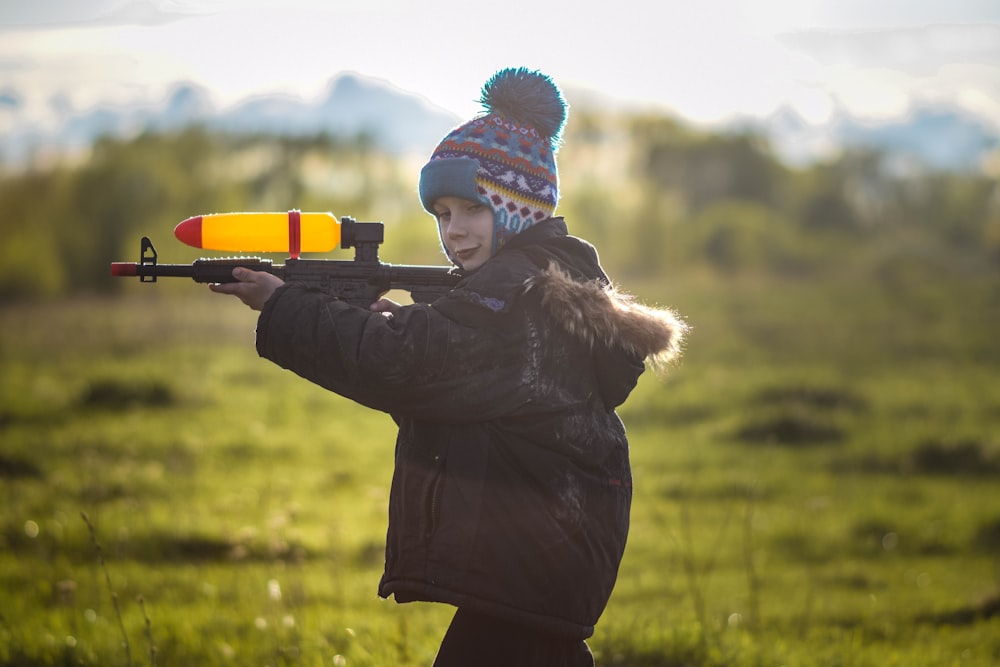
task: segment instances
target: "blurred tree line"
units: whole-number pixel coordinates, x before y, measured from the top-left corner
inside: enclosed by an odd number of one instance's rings
[[[575,114],[560,159],[564,196],[562,212],[587,230],[582,235],[596,239],[606,261],[631,274],[651,277],[703,269],[727,276],[752,272],[794,278],[858,275],[894,280],[930,277],[941,272],[996,272],[1000,265],[1000,190],[995,179],[984,174],[940,172],[876,150],[852,150],[807,166],[792,168],[777,158],[766,140],[751,133],[704,133],[664,116],[620,117]],[[624,150],[610,165],[601,163],[611,144]]]
[[[984,175],[944,173],[900,163],[896,156],[870,151],[845,153],[820,163],[794,169],[778,160],[765,140],[752,134],[703,133],[665,116],[624,116],[575,110],[559,155],[562,200],[558,212],[568,218],[572,232],[594,241],[614,275],[654,278],[693,270],[728,276],[753,273],[800,279],[853,273],[887,279],[925,279],[944,272],[996,272],[1000,267],[1000,191],[995,180]],[[390,262],[443,263],[435,231],[416,199],[416,179],[423,157],[399,158],[378,151],[370,137],[337,138],[228,135],[193,126],[182,131],[98,140],[85,157],[0,173],[0,301],[115,291],[123,281],[110,277],[109,262],[138,260],[140,236],[152,237],[163,262],[189,262],[203,254],[173,241],[172,227],[188,216],[221,211],[298,209],[324,211],[387,223],[383,258]]]

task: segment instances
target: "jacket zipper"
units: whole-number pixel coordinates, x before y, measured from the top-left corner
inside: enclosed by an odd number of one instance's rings
[[[427,504],[427,527],[425,533],[425,538],[429,538],[435,531],[437,522],[440,503],[440,494],[443,481],[442,458],[439,454],[434,457],[435,465],[434,477],[432,481]]]

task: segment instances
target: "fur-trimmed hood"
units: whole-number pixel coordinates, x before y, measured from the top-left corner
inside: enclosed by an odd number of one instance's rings
[[[672,310],[652,308],[637,302],[634,298],[599,280],[580,282],[573,279],[553,261],[546,269],[526,282],[526,293],[536,289],[540,294],[542,306],[572,335],[593,348],[598,345],[612,349],[619,348],[629,354],[659,366],[674,361],[680,356],[687,325]]]
[[[605,279],[600,278],[584,281],[575,278],[553,261],[547,268],[526,281],[526,293],[537,292],[542,307],[552,318],[554,322],[571,336],[581,341],[590,349],[604,406],[613,410],[627,399],[649,361],[654,368],[662,368],[679,357],[687,325],[671,310],[650,308],[637,302],[630,296],[619,291]]]
[[[443,302],[476,304],[474,310],[486,309],[502,316],[522,298],[538,303],[550,326],[583,343],[590,351],[604,404],[610,410],[626,399],[648,363],[660,368],[679,357],[687,328],[682,319],[670,310],[646,307],[615,288],[602,268],[595,247],[582,239],[569,235],[563,218],[551,218],[518,234],[492,259],[470,275]],[[439,303],[436,307],[447,308],[449,304]]]

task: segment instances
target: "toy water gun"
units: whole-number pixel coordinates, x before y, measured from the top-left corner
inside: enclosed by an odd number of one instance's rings
[[[378,257],[378,247],[384,240],[383,222],[359,222],[348,216],[338,220],[331,213],[308,213],[292,210],[285,213],[262,212],[224,213],[191,217],[178,224],[174,231],[176,237],[187,245],[205,249],[244,252],[286,252],[290,255],[284,264],[275,264],[270,260],[257,257],[201,258],[190,264],[159,264],[157,251],[148,237],[141,238],[139,263],[115,262],[111,264],[112,275],[119,277],[139,277],[141,282],[156,282],[159,277],[187,277],[202,283],[234,282],[233,269],[240,267],[272,273],[285,281],[306,283],[355,305],[367,306],[391,289],[408,291],[415,302],[431,302],[455,286],[463,276],[458,269],[441,266],[395,265],[384,263]],[[355,249],[354,260],[300,259],[301,252],[329,252],[339,245],[342,249]]]

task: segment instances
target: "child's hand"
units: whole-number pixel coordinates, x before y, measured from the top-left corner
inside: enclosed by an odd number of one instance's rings
[[[369,309],[374,312],[381,312],[387,317],[391,317],[395,315],[401,307],[399,304],[389,299],[383,298],[369,305]]]
[[[254,310],[259,311],[274,292],[284,281],[270,273],[254,271],[240,267],[233,269],[233,276],[240,282],[215,284],[208,285],[213,292],[233,295],[237,297],[245,304]]]

